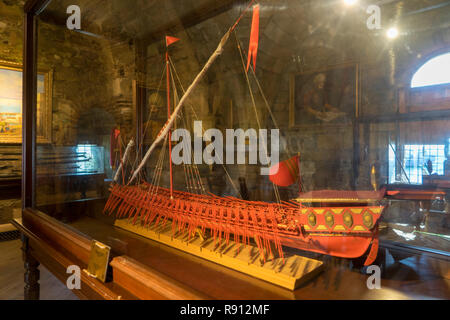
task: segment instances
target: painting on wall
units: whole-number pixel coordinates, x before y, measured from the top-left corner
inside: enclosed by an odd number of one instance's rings
[[[0,61],[0,144],[15,144],[22,143],[22,70],[20,65],[13,64]],[[36,127],[37,143],[49,143],[51,140],[51,124],[52,108],[51,104],[52,98],[52,72],[43,72],[39,71],[37,78],[37,112]]]
[[[292,75],[290,79],[290,127],[298,127],[324,125],[344,125],[350,123],[354,118],[358,116],[359,102],[359,66],[356,64],[343,64],[318,70]]]
[[[147,103],[144,110],[143,120],[144,143],[149,146],[154,140],[157,136],[167,120],[167,106],[166,93],[160,90],[152,88],[146,88]],[[172,110],[174,108],[172,105]],[[172,104],[174,103],[172,100]]]

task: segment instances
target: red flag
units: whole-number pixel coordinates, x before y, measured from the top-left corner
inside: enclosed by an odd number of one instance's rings
[[[181,39],[169,36],[166,36],[166,46],[168,47],[172,44],[180,40]]]
[[[271,167],[269,173],[269,177],[270,181],[277,185],[282,187],[286,187],[291,185],[295,183],[299,177],[299,155],[292,158],[283,162],[278,163]]]
[[[248,54],[247,73],[252,59],[253,57],[253,65],[254,71],[256,68],[256,61],[259,43],[259,28],[260,12],[260,8],[259,4],[254,6],[253,13],[252,26],[250,38],[250,42],[249,47]]]
[[[110,163],[112,167],[114,167],[116,163],[117,158],[120,147],[119,138],[120,134],[120,130],[115,128],[114,128],[111,133],[110,144]]]

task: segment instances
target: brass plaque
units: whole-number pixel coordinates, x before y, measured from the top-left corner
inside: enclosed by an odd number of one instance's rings
[[[95,240],[92,240],[91,245],[91,251],[88,265],[88,269],[86,271],[90,276],[96,278],[104,283],[106,280],[107,270],[109,262],[110,252],[111,248],[110,247],[99,242]]]

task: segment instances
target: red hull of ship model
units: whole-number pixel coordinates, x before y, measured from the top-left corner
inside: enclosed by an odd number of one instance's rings
[[[191,236],[198,229],[204,231],[208,228],[215,239],[229,241],[231,236],[235,242],[247,244],[253,239],[261,251],[272,253],[272,242],[280,255],[283,256],[282,245],[290,247],[345,258],[360,258],[377,239],[378,221],[383,210],[383,206],[338,207],[320,208],[304,207],[294,202],[272,203],[246,201],[230,197],[219,197],[212,195],[199,195],[175,190],[171,199],[170,190],[145,183],[138,186],[129,186],[113,185],[112,190],[104,211],[110,214],[115,212],[117,218],[128,218],[131,222],[146,225],[165,223],[168,219],[172,221],[173,231],[188,231]]]

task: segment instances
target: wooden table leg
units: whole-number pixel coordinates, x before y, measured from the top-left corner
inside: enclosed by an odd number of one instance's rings
[[[39,300],[40,290],[39,280],[40,278],[40,272],[38,268],[40,264],[30,253],[29,250],[28,237],[22,234],[22,252],[25,270],[24,277],[25,286],[24,287],[24,300]]]

